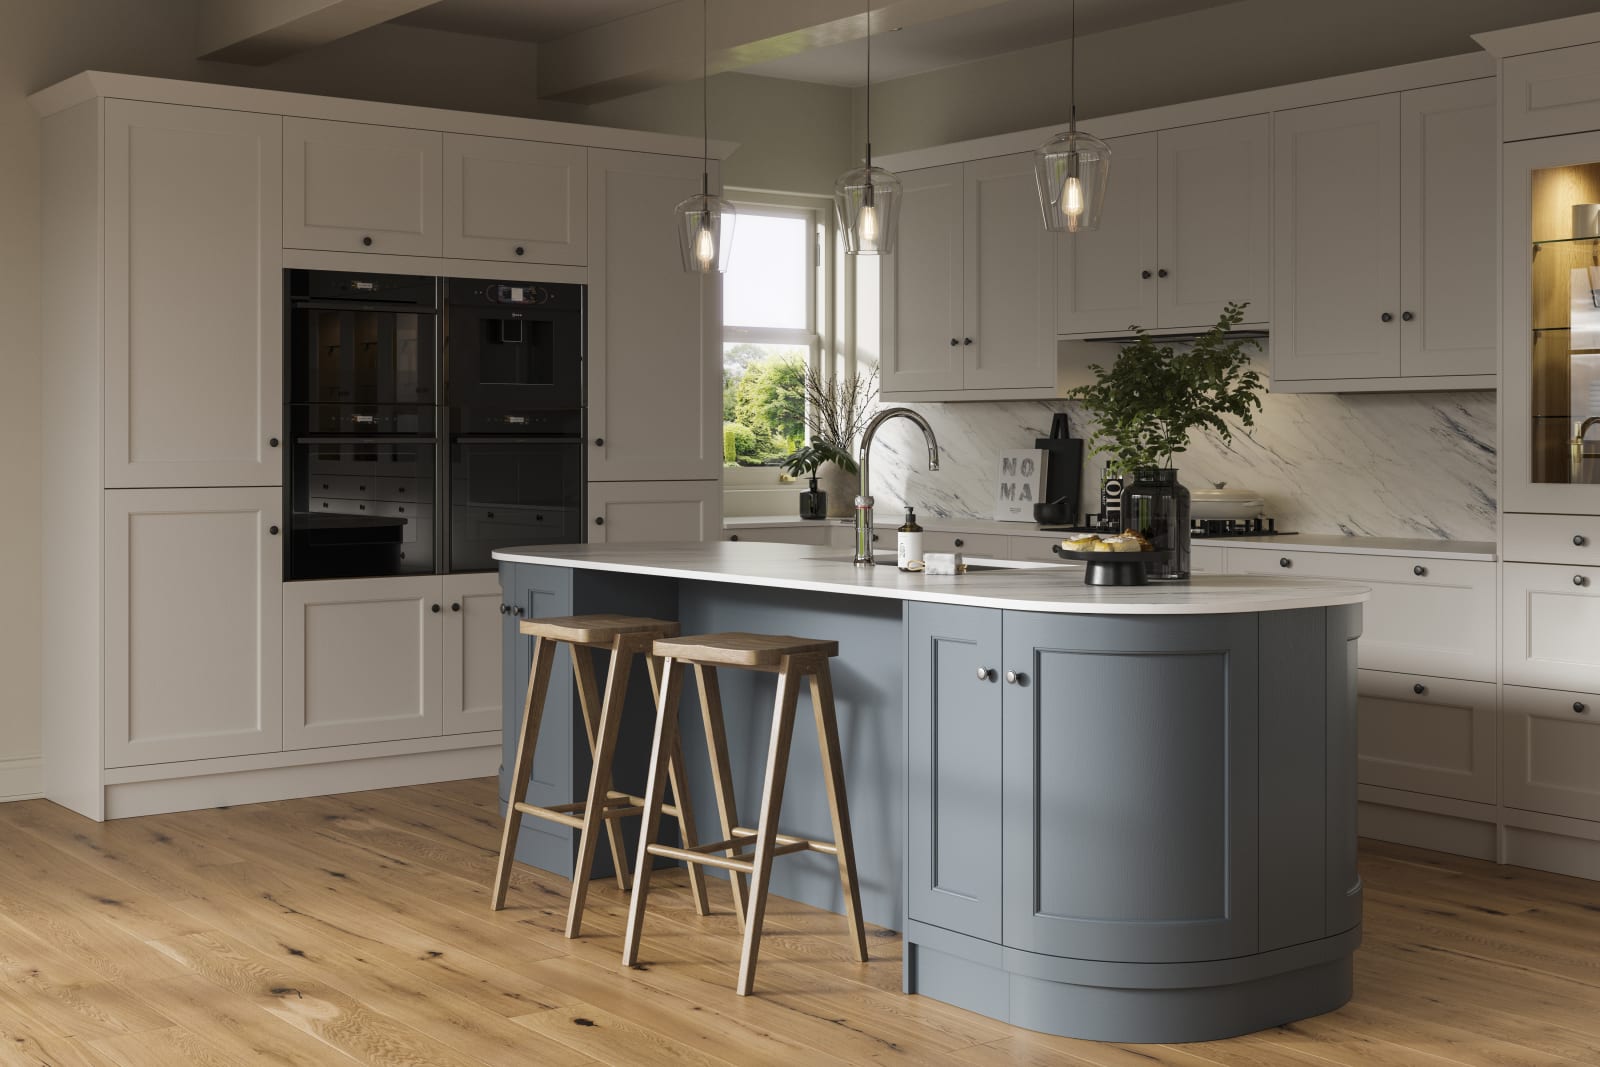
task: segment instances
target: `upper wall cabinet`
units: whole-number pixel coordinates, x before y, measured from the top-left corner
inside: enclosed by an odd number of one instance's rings
[[[884,281],[882,391],[884,398],[935,399],[951,392],[968,399],[999,399],[1054,395],[1057,377],[1054,320],[1054,258],[1057,236],[1045,230],[1040,218],[1031,154],[1018,154],[905,174],[898,244],[895,254],[882,265]]]
[[[1507,141],[1600,130],[1600,42],[1507,57],[1502,65],[1503,137]]]
[[[588,392],[589,478],[598,481],[719,479],[721,466],[721,276],[685,272],[682,266],[673,208],[701,188],[702,162],[698,159],[594,149],[588,158],[590,255]]]
[[[446,134],[443,143],[444,256],[453,258],[579,265],[587,263],[587,152],[585,148],[512,139]]]
[[[1275,221],[1272,386],[1281,393],[1494,387],[1496,365],[1495,102],[1492,78],[1290,110],[1275,115]]]
[[[281,452],[275,447],[282,432],[281,119],[277,116],[112,99],[105,104],[104,237],[105,488],[241,486],[271,486],[282,482]]]
[[[443,134],[431,131],[298,118],[284,119],[283,243],[284,247],[438,257],[443,252],[441,177]]]
[[[1113,167],[1100,228],[1067,237],[1060,242],[1058,328],[1063,335],[1126,331],[1132,324],[1149,329],[1201,327],[1214,323],[1227,302],[1249,303],[1248,322],[1265,321],[1268,312],[1270,184],[1268,117],[1257,115],[1111,139]]]

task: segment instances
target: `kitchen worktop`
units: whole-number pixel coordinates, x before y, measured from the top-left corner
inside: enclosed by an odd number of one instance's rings
[[[493,558],[503,562],[538,564],[613,572],[947,604],[1069,614],[1118,615],[1192,615],[1276,611],[1358,604],[1368,599],[1366,587],[1348,582],[1278,577],[1197,575],[1185,581],[1128,587],[1096,587],[1083,584],[1081,566],[1017,561],[982,561],[986,569],[958,576],[900,572],[895,566],[855,567],[846,551],[835,548],[752,542],[563,545],[514,547],[496,551]]]
[[[1274,548],[1301,551],[1413,556],[1427,558],[1493,561],[1497,558],[1494,542],[1419,538],[1415,539],[1297,533],[1255,538],[1249,537],[1193,538],[1193,544],[1215,547],[1267,549]],[[930,531],[1051,538],[1059,534],[1043,530],[1035,524],[968,518],[927,517],[919,515],[918,523]],[[826,526],[849,526],[849,519],[804,520],[788,516],[741,516],[724,518],[724,528],[733,531],[750,528]],[[880,513],[878,525],[891,527],[899,524],[897,518]]]

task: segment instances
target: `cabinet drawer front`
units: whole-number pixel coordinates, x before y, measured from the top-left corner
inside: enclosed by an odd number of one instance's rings
[[[961,552],[965,558],[979,558],[1008,559],[1011,550],[1010,539],[1000,535],[926,531],[923,537],[924,552]],[[896,543],[894,531],[882,531],[878,546],[893,551]]]
[[[1506,141],[1600,129],[1600,44],[1589,44],[1507,58],[1502,66],[1503,136]]]
[[[1362,670],[1358,671],[1359,781],[1366,784],[1484,803],[1495,801],[1495,686],[1491,683]]]
[[[1521,514],[1506,514],[1502,516],[1505,560],[1516,562],[1600,566],[1600,517]]]
[[[1508,806],[1556,815],[1600,821],[1600,694],[1505,686],[1502,718],[1505,802]]]
[[[442,255],[440,191],[442,136],[439,132],[289,117],[284,124],[284,198],[283,241],[284,247],[423,256]]]
[[[1528,564],[1505,564],[1503,571],[1504,593],[1503,667],[1505,680],[1512,684],[1600,692],[1600,626],[1600,568],[1551,566]]]
[[[1329,578],[1357,582],[1371,589],[1371,599],[1364,607],[1359,656],[1362,668],[1489,681],[1494,680],[1495,642],[1495,599],[1493,562],[1240,548],[1227,550],[1229,573]]]
[[[825,523],[819,522],[807,527],[748,527],[724,531],[724,539],[729,541],[778,543],[802,545],[822,546],[828,544],[830,532]]]
[[[1191,573],[1223,573],[1226,568],[1226,550],[1220,546],[1191,544]]]

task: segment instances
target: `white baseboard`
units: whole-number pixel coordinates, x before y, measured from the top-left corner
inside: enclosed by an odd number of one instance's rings
[[[40,755],[22,758],[0,759],[0,802],[5,802],[40,798],[43,794],[43,761]]]

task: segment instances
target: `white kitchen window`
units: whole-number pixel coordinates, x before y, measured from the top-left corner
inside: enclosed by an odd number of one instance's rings
[[[819,292],[826,292],[827,272],[822,249],[827,247],[830,219],[821,204],[814,207],[796,199],[784,203],[737,201],[738,215],[723,293],[724,420],[724,462],[726,466],[772,466],[808,437],[802,380],[807,369],[821,368],[824,347]]]

